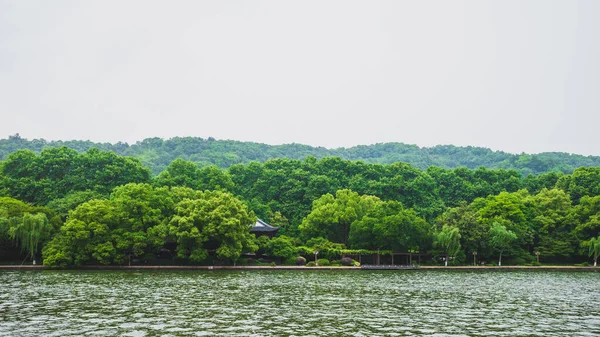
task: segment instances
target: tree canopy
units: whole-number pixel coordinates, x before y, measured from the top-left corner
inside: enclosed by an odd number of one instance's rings
[[[66,147],[47,147],[38,154],[29,150],[19,150],[9,155],[0,166],[0,259],[37,258],[41,249],[46,266],[69,266],[93,263],[122,264],[168,256],[176,263],[238,263],[244,253],[258,252],[291,261],[295,255],[319,250],[328,257],[362,251],[397,252],[426,252],[435,257],[452,257],[452,263],[462,263],[475,251],[482,262],[504,255],[508,264],[532,264],[536,251],[547,261],[569,263],[589,259],[588,249],[600,234],[600,175],[597,167],[580,167],[569,173],[554,172],[524,175],[520,170],[460,167],[451,169],[431,166],[424,170],[406,163],[376,164],[333,157],[296,159],[279,158],[245,164],[237,163],[226,169],[188,159],[174,159],[154,178],[141,160],[95,149],[82,153]],[[276,238],[254,238],[248,231],[256,216],[280,227]],[[150,147],[166,142],[157,139],[146,145]]]
[[[332,157],[339,157],[343,159],[376,164],[390,164],[398,162],[404,162],[423,170],[435,166],[451,169],[463,167],[473,170],[483,166],[488,168],[515,170],[524,175],[552,172],[570,173],[578,167],[600,166],[600,156],[586,156],[553,152],[537,154],[511,154],[479,147],[460,147],[449,145],[440,145],[432,147],[419,147],[415,145],[399,143],[383,143],[371,145],[361,145],[349,148],[329,149],[298,144],[273,145],[227,140],[217,140],[213,138],[177,137],[165,140],[160,138],[148,138],[133,144],[118,142],[114,144],[106,143],[96,143],[89,141],[47,141],[43,139],[28,140],[17,135],[0,140],[0,160],[7,158],[9,154],[19,150],[27,149],[38,153],[48,148],[67,147],[82,153],[94,148],[104,151],[112,151],[116,154],[138,158],[155,176],[162,172],[177,158],[193,162],[199,166],[215,165],[221,168],[227,168],[236,164],[248,164],[252,162],[264,162],[270,159],[285,158],[302,160],[309,157],[321,158]]]

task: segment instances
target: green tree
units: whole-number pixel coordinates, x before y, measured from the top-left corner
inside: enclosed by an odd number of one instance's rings
[[[286,236],[281,235],[268,241],[266,248],[266,252],[269,256],[280,257],[285,261],[288,262],[297,256],[297,251],[295,241],[293,238]]]
[[[204,167],[199,170],[198,175],[199,176],[198,187],[197,189],[202,190],[217,190],[227,192],[231,192],[234,188],[234,184],[229,173],[218,167],[214,165],[210,165]]]
[[[596,267],[598,258],[600,255],[600,235],[599,237],[590,239],[588,243],[589,245],[589,251],[588,253],[590,257],[593,257],[594,263],[594,267]]]
[[[14,198],[35,204],[44,205],[55,199],[63,198],[67,195],[79,191],[92,191],[107,196],[113,188],[131,182],[149,182],[151,172],[136,159],[129,157],[122,157],[112,152],[103,152],[93,148],[82,155],[67,147],[43,149],[39,156],[28,150],[18,151],[10,155],[0,169],[0,175],[4,178],[0,179],[0,190],[5,190]]]
[[[582,243],[600,234],[600,196],[596,196],[592,197],[588,196],[583,196],[580,200],[577,206],[573,207],[571,215],[569,220],[576,224],[576,226],[573,232]]]
[[[154,182],[156,186],[167,186],[172,187],[177,186],[182,187],[186,187],[194,189],[199,189],[199,181],[200,169],[196,163],[179,158],[177,158],[169,164],[169,166],[155,178]]]
[[[357,193],[349,190],[338,190],[335,196],[327,194],[318,199],[313,202],[313,208],[311,212],[303,221],[299,228],[302,234],[307,238],[322,237],[333,242],[347,244],[351,226],[353,222],[361,219],[381,200],[372,196],[361,196]]]
[[[252,251],[257,249],[250,231],[250,225],[256,222],[256,218],[240,200],[227,193],[216,191],[199,192],[199,199],[184,199],[176,205],[176,214],[169,223],[169,234],[174,237],[177,243],[177,253],[180,258],[188,259],[195,262],[200,262],[208,256],[207,248],[214,248],[218,258],[232,260],[235,264],[244,249]]]
[[[39,213],[33,214],[25,213],[21,222],[10,228],[8,232],[11,238],[16,241],[19,246],[21,246],[23,252],[27,252],[27,256],[31,256],[33,264],[36,265],[36,257],[42,244],[51,237],[54,229],[44,213]]]
[[[489,235],[490,223],[481,221],[476,207],[474,203],[470,204],[463,203],[458,207],[449,209],[436,219],[436,227],[439,232],[444,226],[454,227],[458,228],[461,234],[460,242],[466,257],[476,251],[478,252],[478,256],[483,260],[491,256],[491,252],[488,246],[489,240]]]
[[[440,249],[444,252],[446,256],[445,261],[445,267],[448,263],[448,260],[455,257],[461,251],[460,240],[461,236],[458,228],[444,225],[441,231],[437,234],[435,239],[434,246]]]
[[[317,238],[312,238],[307,241],[305,247],[311,248],[309,250],[312,252],[316,250],[320,251],[335,250],[340,250],[346,248],[343,244],[335,243],[328,240],[322,237],[315,237]]]
[[[379,202],[361,219],[352,224],[351,233],[351,248],[374,249],[380,249],[407,252],[408,251],[419,251],[423,249],[427,249],[431,241],[429,234],[430,230],[429,224],[412,209],[405,208],[400,202],[394,201]]]
[[[138,184],[132,183],[115,188],[109,199],[95,199],[83,203],[70,212],[65,224],[44,249],[43,253],[45,265],[63,267],[71,265],[77,266],[89,262],[96,262],[102,264],[119,264],[124,263],[126,257],[130,261],[132,257],[141,257],[150,252],[156,252],[164,245],[167,235],[167,223],[175,211],[171,191],[167,188],[153,188],[148,184]],[[183,192],[179,189],[175,189],[179,193]]]
[[[490,228],[490,246],[496,250],[499,254],[499,260],[498,265],[501,266],[502,255],[506,250],[510,248],[513,242],[517,239],[517,235],[513,232],[506,229],[506,227],[495,221]]]
[[[556,187],[562,189],[570,195],[574,203],[578,204],[581,198],[585,196],[589,196],[591,197],[600,195],[600,167],[580,167],[571,174],[562,176],[556,183]]]
[[[74,209],[81,204],[88,201],[95,199],[102,199],[106,197],[104,195],[94,191],[86,190],[88,191],[79,191],[73,192],[68,194],[62,198],[57,198],[49,201],[46,206],[51,209],[55,211],[58,216],[64,221],[66,220],[69,211]]]
[[[572,216],[572,203],[570,197],[563,190],[557,189],[548,189],[544,188],[536,195],[529,197],[525,202],[530,204],[530,214],[528,214],[528,221],[533,224],[534,234],[534,242],[537,246],[535,250],[539,252],[545,257],[567,259],[575,253],[578,241],[576,236],[573,231],[575,226]]]
[[[196,163],[178,158],[169,165],[166,170],[160,173],[154,182],[156,186],[164,186],[175,187],[173,186],[188,187],[197,190],[210,190],[233,191],[234,184],[228,172],[224,171],[216,166],[211,165],[200,168]]]
[[[480,221],[491,223],[495,221],[503,224],[517,235],[520,245],[524,246],[532,244],[534,236],[531,224],[528,220],[528,216],[531,211],[528,204],[525,202],[529,196],[527,190],[521,190],[514,193],[502,192],[496,195],[485,198],[485,200],[480,200],[478,207],[480,217]]]
[[[113,228],[117,228],[122,221],[119,217],[120,213],[110,200],[92,200],[80,205],[71,212],[67,221],[60,230],[44,248],[42,253],[45,266],[56,267],[79,266],[91,260],[102,264],[121,263],[124,258],[117,253],[116,244],[111,236]]]

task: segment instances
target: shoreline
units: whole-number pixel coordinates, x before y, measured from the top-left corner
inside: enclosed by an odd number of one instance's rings
[[[600,267],[557,266],[447,266],[421,266],[417,268],[393,269],[361,269],[361,267],[331,266],[316,266],[312,267],[300,266],[162,266],[158,265],[154,266],[145,265],[133,266],[114,266],[94,265],[63,269],[55,269],[47,268],[41,265],[0,265],[0,271],[5,270],[108,270],[207,270],[293,270],[300,271],[323,270],[368,271],[390,270],[397,271],[503,271],[566,271],[589,272],[600,272]]]

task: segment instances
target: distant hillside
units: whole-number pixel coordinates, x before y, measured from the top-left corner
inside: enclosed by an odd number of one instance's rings
[[[525,175],[556,171],[571,173],[575,168],[583,166],[600,166],[600,156],[586,156],[555,152],[517,155],[478,147],[460,147],[449,145],[441,145],[429,148],[399,143],[387,143],[371,145],[364,145],[347,148],[329,149],[298,144],[290,144],[273,146],[259,143],[225,140],[205,139],[196,137],[174,138],[166,140],[159,138],[149,138],[131,145],[119,142],[115,144],[86,141],[46,141],[42,139],[28,140],[17,135],[0,140],[0,159],[4,159],[11,153],[21,149],[29,149],[39,153],[43,148],[64,146],[83,152],[93,148],[113,151],[120,155],[137,157],[156,174],[162,171],[177,157],[192,161],[201,166],[213,164],[225,169],[233,164],[255,161],[262,162],[272,158],[282,158],[301,159],[311,156],[319,158],[330,156],[338,156],[344,159],[365,161],[371,163],[389,164],[396,162],[406,162],[423,170],[432,165],[448,168],[465,167],[472,169],[482,166],[492,168],[516,169]]]

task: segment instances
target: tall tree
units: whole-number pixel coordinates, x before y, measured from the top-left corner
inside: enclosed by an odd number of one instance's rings
[[[600,255],[600,235],[599,237],[590,239],[589,242],[589,253],[588,253],[590,257],[593,257],[594,263],[594,267],[596,267],[598,258]]]
[[[573,231],[576,225],[572,216],[572,203],[569,195],[562,190],[558,189],[551,189],[549,190],[544,188],[538,194],[528,197],[525,202],[531,205],[527,221],[533,224],[534,234],[535,251],[539,252],[544,256],[557,259],[566,259],[575,253],[578,241],[576,236]]]
[[[322,237],[336,243],[341,243],[347,245],[350,231],[352,223],[363,218],[377,203],[381,202],[379,198],[371,196],[361,196],[357,193],[349,190],[338,190],[335,196],[327,194],[314,201],[311,213],[305,218],[299,228],[301,232],[307,239],[317,237]]]
[[[373,225],[372,228],[372,234],[376,247],[382,249],[405,252],[412,251],[418,251],[429,248],[430,242],[430,225],[412,209],[405,208],[400,202],[394,201],[385,202],[378,203],[375,207],[364,219],[369,219]]]
[[[28,256],[30,256],[34,265],[36,264],[36,257],[41,248],[41,244],[50,238],[54,230],[54,229],[44,213],[39,213],[33,214],[25,213],[22,219],[23,220],[9,229],[9,234],[12,239],[16,241],[19,246],[21,246],[23,252],[26,252]]]
[[[571,174],[562,176],[556,183],[556,187],[562,189],[570,195],[575,204],[579,203],[580,199],[585,196],[591,196],[591,197],[600,195],[600,167],[580,167]]]
[[[176,214],[169,223],[169,234],[177,241],[177,253],[180,258],[188,259],[195,262],[200,262],[208,257],[208,249],[215,249],[218,258],[236,262],[245,248],[251,251],[257,249],[250,231],[250,225],[257,221],[255,217],[240,200],[227,193],[215,191],[200,192],[198,199],[184,199],[176,205]]]
[[[435,239],[434,246],[440,248],[446,254],[445,262],[446,267],[449,259],[455,258],[461,249],[460,240],[461,236],[458,228],[444,225],[441,231],[437,234]]]
[[[517,235],[513,232],[509,230],[507,230],[505,226],[495,221],[490,228],[490,246],[499,252],[499,260],[498,265],[501,266],[502,256],[503,252],[510,248],[513,242],[517,239]]]

